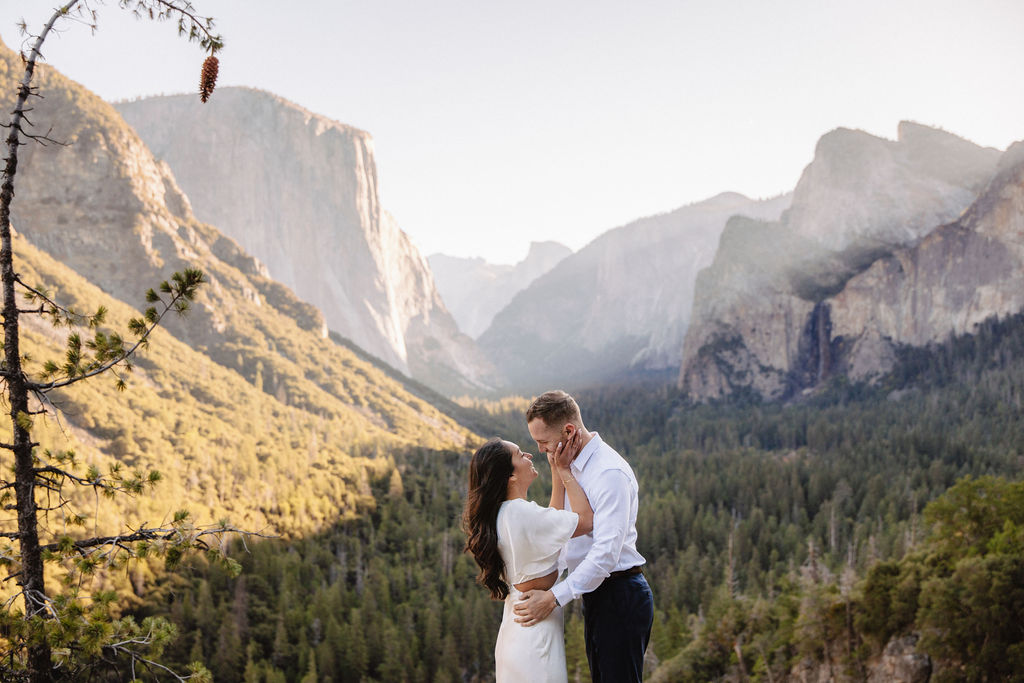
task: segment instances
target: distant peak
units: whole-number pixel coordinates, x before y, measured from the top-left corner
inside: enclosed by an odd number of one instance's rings
[[[741,193],[733,191],[725,191],[711,197],[706,201],[710,202],[725,201],[736,201],[749,200],[749,198]]]
[[[890,141],[859,129],[843,127],[838,127],[821,136],[816,146],[815,156],[824,153],[830,153],[834,151],[844,151],[853,147],[859,147],[870,144],[877,144],[892,143]]]
[[[465,257],[452,255],[440,252],[436,252],[428,255],[427,260],[433,264],[441,262],[453,264],[471,263],[480,264],[487,264],[486,260],[480,256]]]
[[[552,240],[544,241],[531,241],[528,250],[528,257],[537,253],[563,252],[567,254],[573,252],[570,248],[559,242]]]

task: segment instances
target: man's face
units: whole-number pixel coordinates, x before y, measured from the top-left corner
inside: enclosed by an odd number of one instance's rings
[[[539,451],[546,454],[553,454],[559,442],[564,442],[575,428],[570,424],[566,425],[552,426],[547,425],[540,417],[532,419],[528,424],[528,429],[531,436],[537,444]]]

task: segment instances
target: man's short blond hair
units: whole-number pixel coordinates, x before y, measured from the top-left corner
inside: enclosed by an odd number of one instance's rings
[[[571,395],[561,390],[556,390],[543,393],[534,400],[526,411],[527,424],[536,418],[540,418],[548,427],[555,426],[560,427],[567,423],[572,423],[578,427],[582,425],[581,414],[578,405]]]

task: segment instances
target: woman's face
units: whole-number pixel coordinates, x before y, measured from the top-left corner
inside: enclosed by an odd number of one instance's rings
[[[538,472],[532,463],[533,455],[528,453],[523,453],[517,445],[511,442],[505,441],[504,443],[511,453],[511,460],[513,468],[513,475],[517,477],[517,481],[524,483],[527,486],[538,477]]]

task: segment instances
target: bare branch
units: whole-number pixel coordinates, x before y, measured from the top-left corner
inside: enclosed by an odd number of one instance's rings
[[[18,284],[30,292],[32,298],[38,298],[50,305],[52,311],[60,312],[71,320],[83,321],[79,324],[83,324],[87,316],[75,312],[57,303],[53,300],[44,292],[27,284],[20,276],[16,274],[14,280]],[[44,306],[40,304],[40,312],[44,312]]]
[[[185,682],[194,676],[183,676],[169,668],[152,660],[140,656],[133,650],[123,647],[120,643],[105,647],[109,648],[114,654],[127,655],[131,658],[132,676],[133,681],[136,678],[135,673],[135,662],[139,662],[150,669],[157,668],[172,676],[178,681]],[[124,641],[126,643],[148,645],[150,641],[140,642],[136,640]]]
[[[171,540],[184,533],[182,529],[175,527],[147,528],[143,527],[131,534],[89,538],[75,541],[71,544],[74,549],[81,551],[90,548],[108,545],[123,547],[128,544],[144,541],[163,540]],[[210,548],[203,537],[228,533],[264,538],[273,538],[273,536],[251,531],[242,530],[232,526],[219,526],[198,531],[193,538],[193,542],[197,541],[206,549]],[[61,543],[52,543],[41,546],[41,550],[53,552],[60,549]]]

